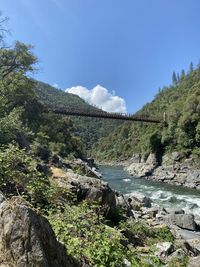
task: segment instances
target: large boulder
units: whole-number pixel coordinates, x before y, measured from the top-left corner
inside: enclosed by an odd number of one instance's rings
[[[190,214],[168,214],[170,215],[166,216],[166,220],[169,221],[167,222],[173,225],[176,225],[181,228],[190,230],[195,231],[196,229],[196,224],[194,219],[194,215]]]
[[[42,216],[38,214],[24,203],[20,198],[14,198],[9,201],[4,201],[0,207],[0,233],[1,253],[3,256],[3,260],[11,266],[20,267],[72,267],[79,266],[71,256],[67,255],[65,247],[60,243],[58,242],[52,229],[48,221]]]
[[[179,161],[186,156],[185,155],[185,154],[181,152],[175,151],[173,153],[172,151],[171,158],[173,161]]]
[[[172,243],[170,242],[161,242],[163,243],[158,243],[156,246],[156,250],[155,255],[159,257],[160,258],[161,258],[168,256],[171,252],[172,254],[174,247]]]
[[[135,156],[135,158],[131,159],[131,163],[129,166],[125,167],[125,170],[129,172],[131,176],[132,175],[138,177],[143,177],[152,175],[152,174],[154,170],[158,165],[157,159],[155,154],[151,153],[148,157],[146,161],[147,162],[142,162],[142,159],[139,160],[139,158]]]
[[[129,174],[133,176],[141,178],[140,177],[150,176],[152,173],[154,169],[154,166],[150,164],[142,163],[132,163],[132,164],[126,167],[125,168],[125,169]]]
[[[136,204],[142,207],[145,207],[150,208],[151,206],[152,200],[148,197],[140,193],[130,193],[132,194],[127,194],[126,197],[129,203],[133,206]]]
[[[97,178],[79,175],[74,173],[72,170],[64,171],[61,169],[57,169],[53,168],[52,171],[54,178],[57,183],[59,187],[65,188],[72,192],[77,196],[77,200],[80,201],[86,200],[90,202],[96,202],[105,207],[106,212],[108,213],[114,211],[116,207],[116,201],[115,192],[109,187],[108,183],[105,182]]]

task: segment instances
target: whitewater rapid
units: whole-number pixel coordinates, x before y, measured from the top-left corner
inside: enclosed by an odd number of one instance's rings
[[[99,170],[102,174],[104,180],[108,182],[111,187],[112,188],[124,194],[138,193],[142,193],[142,194],[151,198],[154,206],[163,207],[174,208],[178,208],[183,209],[186,213],[190,213],[200,216],[200,190],[194,190],[181,187],[174,186],[164,183],[160,183],[143,179],[133,178],[135,177],[130,176],[127,172],[123,170],[123,167],[119,166],[100,166]]]

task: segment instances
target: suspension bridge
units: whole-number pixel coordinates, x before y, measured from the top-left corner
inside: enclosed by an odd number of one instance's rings
[[[163,124],[163,126],[167,126],[166,115],[164,112],[163,117],[164,118],[160,119],[148,116],[140,115],[136,115],[125,113],[114,113],[106,112],[102,110],[92,110],[94,111],[88,110],[67,108],[51,108],[53,109],[48,109],[47,112],[52,112],[56,114],[71,116],[86,117],[97,118],[112,119],[116,120],[133,121],[150,123]]]

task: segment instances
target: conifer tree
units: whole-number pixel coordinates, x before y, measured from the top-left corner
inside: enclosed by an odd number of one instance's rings
[[[176,85],[177,83],[177,77],[175,71],[174,71],[172,75],[172,81],[173,85]]]

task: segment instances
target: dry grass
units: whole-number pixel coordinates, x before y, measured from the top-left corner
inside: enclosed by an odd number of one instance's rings
[[[66,175],[65,171],[60,168],[55,167],[51,167],[52,176],[55,178],[59,178],[57,177],[61,178],[65,178],[66,176]]]

